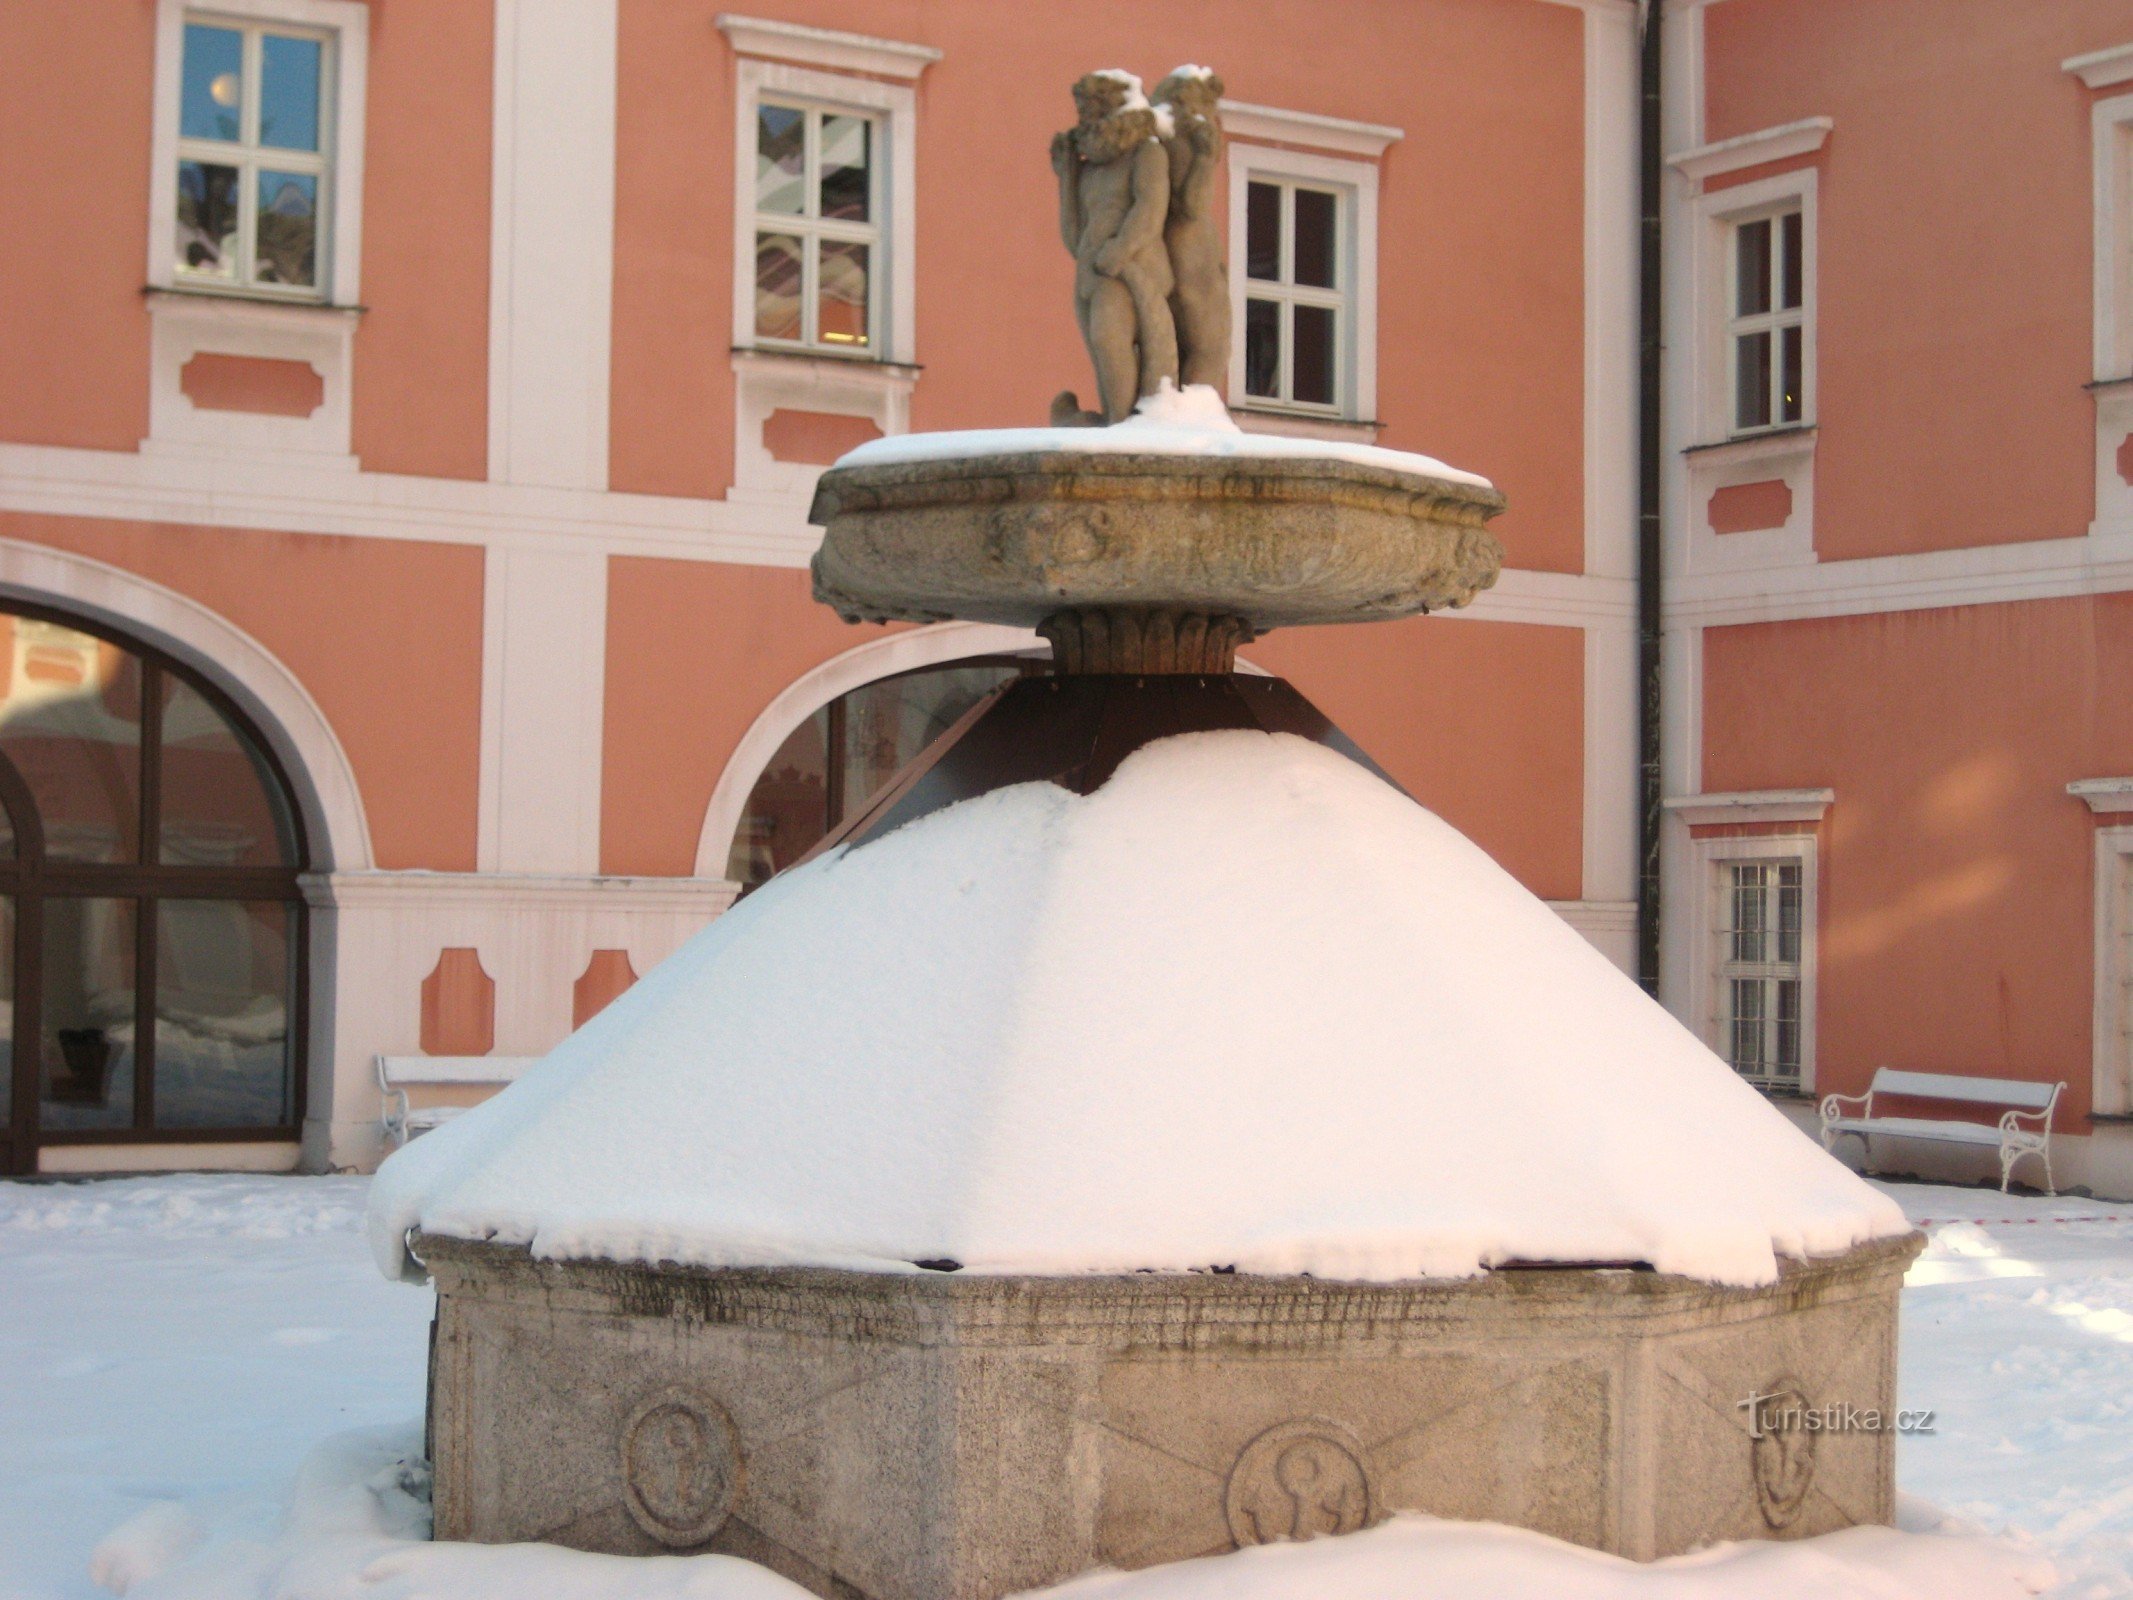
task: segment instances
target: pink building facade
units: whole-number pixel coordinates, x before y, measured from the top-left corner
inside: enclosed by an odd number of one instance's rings
[[[746,16],[697,0],[35,0],[0,15],[0,161],[48,220],[0,242],[0,785],[10,1027],[4,1156],[12,1171],[371,1166],[383,1149],[378,1058],[524,1060],[545,1051],[827,826],[981,688],[1045,648],[1006,628],[849,629],[808,599],[811,485],[837,453],[883,432],[1037,423],[1060,387],[1088,388],[1044,151],[1080,71],[1211,59],[1227,82],[1233,408],[1243,426],[1420,450],[1490,476],[1507,495],[1504,579],[1467,612],[1371,629],[1276,632],[1244,656],[1298,684],[1414,794],[1477,840],[1627,970],[1639,962],[1639,10],[1627,0],[1461,0],[1004,8],[974,0],[759,0]],[[2042,8],[1718,0],[1665,14],[1663,581],[1662,997],[1790,1107],[1894,1065],[2064,1080],[2073,1180],[2133,1193],[2127,1042],[2133,730],[2120,668],[2133,637],[2133,294],[2133,3],[2083,0]],[[64,128],[38,85],[75,86]]]

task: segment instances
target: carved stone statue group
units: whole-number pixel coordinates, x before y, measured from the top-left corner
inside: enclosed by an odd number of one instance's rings
[[[1098,410],[1085,412],[1071,390],[1053,401],[1053,425],[1116,423],[1132,413],[1139,398],[1155,393],[1162,382],[1224,386],[1229,361],[1230,315],[1225,249],[1215,230],[1214,201],[1224,147],[1219,111],[1223,82],[1206,67],[1180,66],[1158,84],[1152,105],[1135,76],[1115,69],[1088,74],[1073,85],[1078,124],[1054,137],[1050,157],[1059,182],[1062,237],[1076,261],[1076,312],[1096,373]]]

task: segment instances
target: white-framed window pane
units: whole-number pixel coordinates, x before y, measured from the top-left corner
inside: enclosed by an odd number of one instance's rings
[[[1771,378],[1771,334],[1768,329],[1738,336],[1735,341],[1736,423],[1741,428],[1765,427],[1771,422],[1770,398]]]
[[[847,115],[826,115],[822,120],[820,139],[819,215],[826,219],[862,222],[870,220],[871,124],[867,118]]]
[[[1294,236],[1292,281],[1299,285],[1332,289],[1337,288],[1337,197],[1328,191],[1300,188],[1293,191]]]
[[[263,169],[259,174],[257,201],[257,241],[255,275],[260,283],[309,288],[316,284],[318,209],[318,181],[316,176]]]
[[[1777,1075],[1797,1080],[1801,1067],[1801,983],[1795,979],[1781,979],[1774,983],[1777,1002],[1776,1010],[1775,1069]]]
[[[184,30],[179,131],[182,137],[237,143],[243,132],[243,34],[236,29],[189,22]]]
[[[1329,306],[1297,303],[1292,308],[1292,399],[1301,403],[1332,405],[1336,398],[1337,313]]]
[[[1777,958],[1781,963],[1796,964],[1801,960],[1803,900],[1802,869],[1798,864],[1784,864],[1778,870],[1778,945]]]
[[[1798,323],[1782,328],[1780,337],[1781,361],[1778,375],[1779,389],[1779,421],[1797,422],[1803,419],[1804,366],[1804,330]]]
[[[234,281],[237,273],[239,241],[239,171],[236,167],[185,160],[179,164],[177,191],[176,268],[189,276]]]
[[[825,344],[859,347],[869,344],[869,245],[863,242],[825,238],[819,241],[817,337]]]
[[[1248,299],[1246,305],[1245,332],[1245,389],[1250,397],[1279,398],[1281,303],[1273,300]]]
[[[319,39],[268,34],[262,38],[259,144],[281,150],[316,152],[320,150],[320,114],[323,47]]]
[[[1760,980],[1735,978],[1730,983],[1730,1062],[1740,1072],[1759,1075],[1764,1067],[1764,1022],[1763,1005],[1765,986]]]
[[[1772,303],[1770,263],[1771,221],[1766,218],[1742,224],[1736,231],[1736,290],[1734,315],[1742,317],[1769,312]]]
[[[757,113],[756,209],[763,213],[798,215],[804,214],[806,198],[805,155],[806,113],[802,110],[762,103]]]
[[[1781,284],[1780,305],[1786,309],[1800,309],[1804,302],[1804,219],[1801,211],[1789,211],[1781,217]]]
[[[758,233],[756,243],[756,332],[759,337],[796,341],[802,338],[802,285],[804,266],[801,237],[792,234]]]
[[[1275,184],[1252,182],[1247,188],[1246,275],[1248,279],[1271,283],[1281,281],[1282,188]]]

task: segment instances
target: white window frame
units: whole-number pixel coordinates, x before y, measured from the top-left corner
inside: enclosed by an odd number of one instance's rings
[[[2094,236],[2093,381],[2108,384],[2133,376],[2133,87],[2133,45],[2068,59],[2062,67],[2095,89],[2117,88],[2119,92],[2096,100],[2091,110]]]
[[[1794,841],[1782,838],[1772,841],[1782,849],[1717,853],[1711,865],[1709,891],[1713,897],[1713,1002],[1712,1035],[1720,1057],[1756,1087],[1783,1092],[1803,1092],[1807,1033],[1808,910],[1807,863]],[[1802,1057],[1801,1083],[1770,1076],[1750,1077],[1733,1058],[1735,1019],[1730,1013],[1734,984],[1741,981],[1760,984],[1765,995],[1774,994],[1774,984],[1790,981],[1799,983],[1799,1015],[1796,1020]],[[1779,953],[1757,963],[1737,960],[1731,943],[1739,931],[1733,920],[1739,869],[1748,867],[1764,869],[1792,867],[1800,873],[1800,940],[1796,959],[1788,962]],[[1771,884],[1764,891],[1773,910],[1763,932],[1767,940],[1782,938],[1781,885]],[[1760,1020],[1770,1060],[1776,1060],[1780,1016],[1775,1006],[1768,1006]]]
[[[1818,240],[1817,170],[1811,167],[1699,195],[1692,202],[1698,344],[1696,399],[1697,437],[1709,441],[1752,438],[1814,429],[1817,415]],[[1744,429],[1735,426],[1733,317],[1736,226],[1797,208],[1802,218],[1802,414],[1800,419]]]
[[[1290,393],[1264,396],[1240,388],[1242,404],[1315,416],[1348,417],[1349,371],[1354,362],[1351,334],[1356,315],[1354,284],[1356,247],[1351,219],[1356,205],[1354,188],[1255,171],[1247,176],[1247,240],[1249,235],[1248,196],[1252,185],[1272,187],[1280,198],[1278,280],[1245,277],[1243,300],[1271,302],[1280,308],[1277,366],[1278,387]],[[1296,307],[1330,308],[1336,317],[1330,402],[1295,399],[1294,315]],[[1296,209],[1299,192],[1323,194],[1334,200],[1334,283],[1330,288],[1295,282]],[[1245,321],[1235,323],[1239,348],[1243,349]],[[1241,268],[1248,265],[1248,254],[1237,257]]]
[[[303,306],[328,305],[350,307],[360,304],[361,221],[369,7],[358,0],[212,0],[199,4],[157,0],[155,88],[146,282],[151,288]],[[227,283],[180,274],[176,267],[177,166],[194,148],[179,137],[184,28],[188,20],[247,28],[267,27],[320,36],[327,41],[321,97],[321,191],[316,286],[307,288]],[[241,215],[249,218],[255,200],[246,184],[241,189]],[[293,168],[311,165],[302,153],[290,153]],[[249,232],[243,249],[249,261]]]
[[[1273,148],[1239,141],[1238,132],[1274,115],[1259,108],[1224,107],[1229,159],[1229,266],[1232,330],[1228,399],[1232,408],[1242,413],[1337,422],[1373,423],[1377,405],[1378,201],[1379,169],[1377,161]],[[1247,395],[1245,387],[1244,334],[1247,298],[1322,296],[1326,292],[1268,285],[1255,297],[1246,277],[1248,185],[1254,181],[1334,191],[1340,198],[1338,249],[1343,312],[1336,350],[1335,404],[1300,404]],[[1383,129],[1378,149],[1399,136],[1399,129]],[[1274,128],[1283,137],[1295,136],[1285,123]]]
[[[2133,1116],[2133,826],[2119,821],[2095,827],[2093,851],[2093,970],[2092,1112],[2099,1115]],[[2133,814],[2133,778],[2083,780],[2069,785],[2069,792],[2101,817]]]
[[[1721,973],[1729,953],[1721,944],[1728,926],[1726,903],[1732,864],[1749,862],[1798,861],[1802,874],[1801,941],[1799,965],[1801,1030],[1799,1095],[1811,1097],[1816,1089],[1819,915],[1819,825],[1834,797],[1829,789],[1800,789],[1675,797],[1664,802],[1669,816],[1690,831],[1684,855],[1691,891],[1681,897],[1689,973],[1685,1022],[1722,1060],[1729,1057],[1729,1041],[1724,1034],[1725,983]],[[1695,836],[1693,828],[1718,824],[1785,824],[1786,832],[1745,836]]]
[[[757,97],[758,113],[764,106],[796,112],[804,116],[802,184],[807,208],[819,208],[821,126],[827,116],[857,116],[868,128],[868,221],[823,218],[806,212],[795,215],[751,210],[751,293],[757,277],[753,243],[764,232],[786,233],[802,241],[801,336],[795,340],[763,336],[751,318],[751,339],[758,349],[872,358],[881,346],[884,319],[881,271],[885,258],[882,222],[888,185],[881,156],[886,147],[886,119],[879,114],[764,92]],[[865,244],[869,250],[865,340],[857,344],[823,339],[819,326],[820,254],[822,244],[833,241]],[[754,198],[757,146],[752,138],[746,176]]]
[[[1727,319],[1724,337],[1727,363],[1728,436],[1742,438],[1809,425],[1805,368],[1812,337],[1805,286],[1808,245],[1804,207],[1794,202],[1783,202],[1750,214],[1739,214],[1729,218],[1727,248]],[[1758,223],[1768,224],[1771,305],[1763,312],[1743,313],[1738,306],[1740,256],[1745,230]],[[1762,423],[1743,422],[1739,413],[1740,343],[1744,338],[1768,334],[1770,354],[1762,395],[1770,414]],[[1783,222],[1790,216],[1801,217],[1802,277],[1799,306],[1783,306]],[[1801,416],[1794,418],[1783,417],[1784,332],[1798,327],[1802,346]]]
[[[734,290],[733,347],[738,350],[854,362],[910,364],[915,342],[915,167],[916,93],[906,85],[745,56],[738,59],[735,134]],[[758,339],[755,330],[755,168],[758,105],[762,102],[873,119],[879,147],[871,153],[875,247],[870,256],[870,317],[873,345],[865,349]],[[776,221],[824,226],[799,217]]]

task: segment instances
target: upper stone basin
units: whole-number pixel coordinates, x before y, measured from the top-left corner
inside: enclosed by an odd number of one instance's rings
[[[1466,604],[1496,580],[1503,550],[1482,524],[1505,504],[1497,490],[1462,474],[1439,475],[1326,455],[1140,453],[1116,448],[928,457],[838,466],[820,480],[810,518],[827,530],[813,562],[815,595],[849,621],[937,621],[953,617],[1032,628],[1066,609],[1161,608],[1239,620],[1251,635],[1286,626],[1384,619]]]

